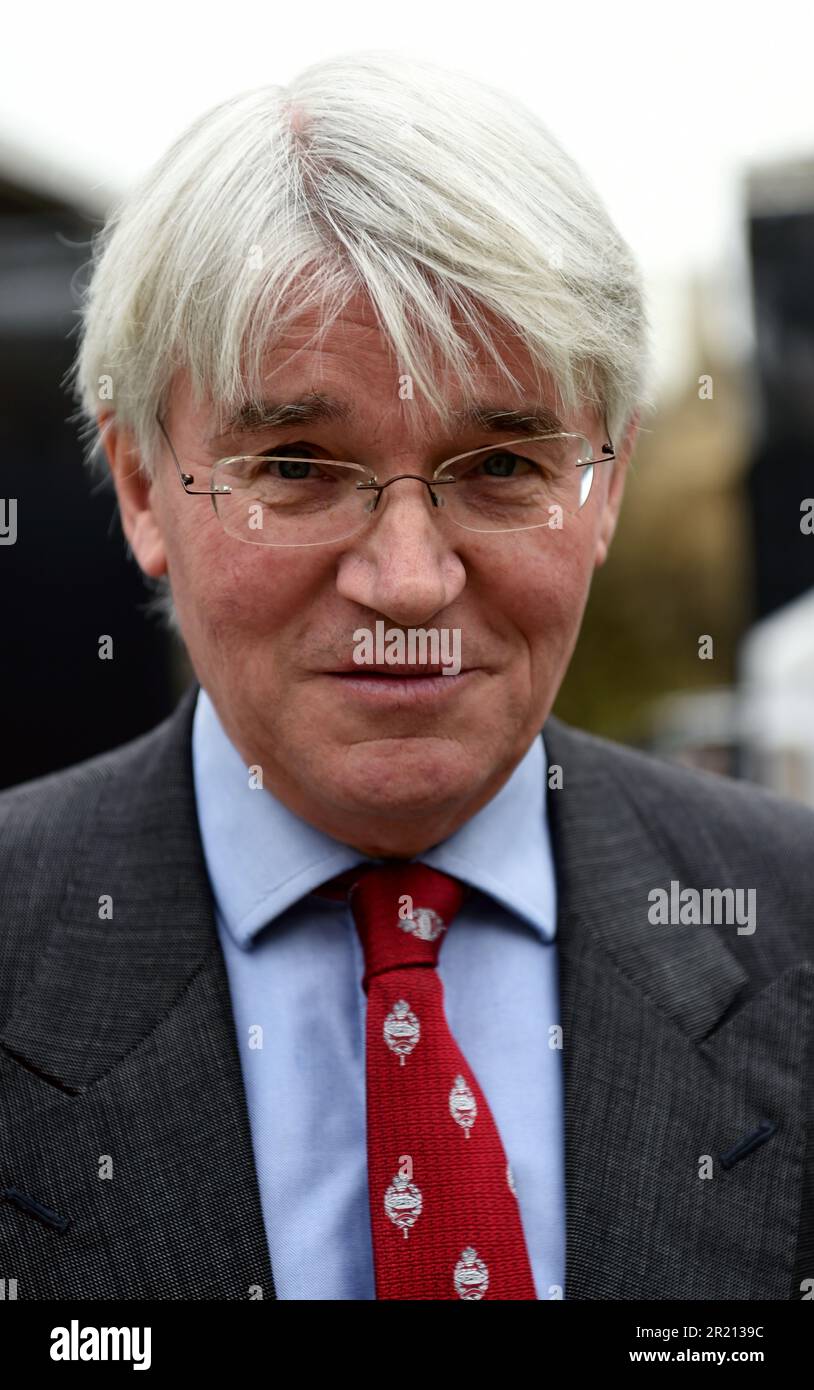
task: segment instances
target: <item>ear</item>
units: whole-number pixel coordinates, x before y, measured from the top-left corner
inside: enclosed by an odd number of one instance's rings
[[[156,489],[141,465],[141,459],[132,431],[119,423],[113,414],[101,414],[98,418],[102,442],[116,489],[123,529],[140,568],[148,576],[157,578],[165,574],[168,568],[162,530],[155,507]]]
[[[630,418],[621,442],[615,446],[615,456],[606,498],[603,507],[595,555],[595,567],[600,567],[605,563],[615,531],[622,500],[628,467],[638,432],[641,412],[638,408]]]

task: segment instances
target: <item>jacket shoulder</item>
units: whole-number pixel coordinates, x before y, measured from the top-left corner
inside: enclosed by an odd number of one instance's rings
[[[111,878],[132,885],[152,856],[158,864],[169,845],[177,847],[191,836],[191,759],[188,729],[195,697],[185,695],[176,710],[155,728],[126,743],[63,769],[0,791],[0,969],[0,1020],[43,963],[49,941],[56,940],[64,925],[64,911],[72,896]]]
[[[552,716],[543,728],[549,763],[562,762],[564,785],[567,789],[569,778],[586,792],[614,791],[632,805],[645,825],[684,842],[713,840],[741,852],[751,844],[762,853],[768,851],[798,858],[814,882],[814,809],[754,783],[668,761],[660,757],[575,728]]]
[[[191,715],[191,701],[188,694],[181,700],[185,710],[178,707],[156,727],[117,747],[94,755],[66,768],[31,779],[0,791],[0,851],[21,840],[40,839],[49,832],[58,841],[75,841],[80,833],[84,816],[92,811],[99,799],[118,779],[125,788],[141,781],[150,768],[160,766],[174,733],[181,732],[183,714]]]

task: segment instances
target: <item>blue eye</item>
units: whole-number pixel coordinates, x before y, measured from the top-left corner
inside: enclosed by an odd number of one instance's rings
[[[273,459],[269,460],[271,462],[277,462],[280,471],[279,476],[285,479],[294,480],[305,479],[308,475],[308,471],[312,465],[310,461],[305,459],[301,460],[297,460],[285,458],[278,461]]]
[[[267,462],[269,466],[264,472],[267,477],[276,477],[282,480],[295,481],[307,479],[310,475],[309,470],[314,467],[315,461],[306,455],[303,451],[303,446],[291,445],[268,450],[257,456]],[[270,465],[276,465],[276,470]],[[299,457],[302,452],[303,456]]]
[[[537,465],[524,457],[504,451],[494,451],[481,460],[478,466],[482,469],[485,476],[495,478],[500,478],[526,475],[530,472],[539,472]]]
[[[483,467],[488,476],[497,477],[511,476],[517,463],[521,461],[514,456],[504,452],[490,454],[483,462]]]

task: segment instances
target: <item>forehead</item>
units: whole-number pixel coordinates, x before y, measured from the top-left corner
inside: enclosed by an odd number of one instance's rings
[[[208,398],[196,413],[208,439],[214,441],[277,423],[283,428],[300,420],[351,432],[359,428],[379,434],[392,427],[422,442],[440,430],[454,434],[500,411],[528,413],[535,432],[569,427],[563,420],[553,379],[534,363],[522,340],[491,312],[483,309],[480,334],[454,310],[453,323],[465,344],[473,376],[471,386],[466,385],[437,348],[430,350],[429,363],[433,384],[444,402],[441,418],[401,364],[368,296],[359,292],[327,323],[315,305],[292,313],[289,321],[269,339],[261,362],[262,390],[254,396],[249,394],[245,358],[243,363],[244,399],[217,403]],[[187,414],[191,404],[186,373],[179,373],[172,391],[173,413]]]
[[[344,371],[350,390],[357,386],[391,386],[406,374],[406,368],[399,362],[397,352],[379,321],[375,308],[368,296],[358,292],[330,322],[324,322],[314,307],[305,309],[269,344],[265,361],[270,374],[282,374],[292,363],[294,355],[310,370]],[[459,310],[452,308],[450,316],[456,333],[463,341],[476,378],[484,384],[505,381],[505,377],[494,357],[495,352],[526,387],[534,375],[534,363],[522,340],[490,311],[482,309],[480,332],[464,319]],[[453,406],[462,402],[461,384],[439,348],[430,348],[429,357],[433,379]],[[376,375],[370,380],[371,369]]]

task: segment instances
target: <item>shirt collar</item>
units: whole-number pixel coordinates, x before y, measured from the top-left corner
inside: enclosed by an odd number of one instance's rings
[[[358,864],[377,862],[309,825],[265,789],[251,789],[247,767],[225,732],[208,693],[200,686],[193,720],[192,735],[193,780],[203,847],[213,892],[223,923],[237,944],[245,949],[263,927],[324,881]],[[492,897],[537,930],[547,942],[554,938],[556,923],[554,876],[546,814],[545,752],[541,735],[533,743],[501,790],[448,839],[420,856],[421,862],[455,876]]]

